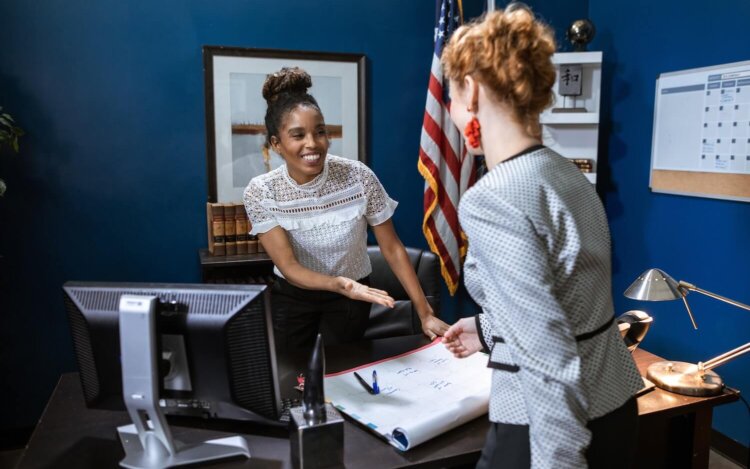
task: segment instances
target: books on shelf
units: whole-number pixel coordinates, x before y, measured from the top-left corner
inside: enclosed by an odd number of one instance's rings
[[[208,247],[210,254],[218,256],[226,254],[226,245],[224,235],[224,205],[219,203],[207,203],[207,213]]]
[[[224,230],[226,249],[226,255],[237,255],[235,210],[235,204],[231,203],[224,203]]]
[[[234,204],[234,217],[236,238],[237,254],[241,255],[248,253],[249,225],[249,221],[243,205],[241,204]]]
[[[584,173],[589,173],[593,172],[593,163],[591,159],[577,158],[571,158],[571,161]]]
[[[207,232],[208,250],[212,256],[220,256],[253,253],[257,252],[257,238],[253,240],[249,233],[250,224],[243,203],[214,203],[208,202],[206,206],[207,214]]]
[[[248,252],[249,254],[253,253],[259,253],[258,249],[259,243],[257,236],[253,235],[248,235]]]

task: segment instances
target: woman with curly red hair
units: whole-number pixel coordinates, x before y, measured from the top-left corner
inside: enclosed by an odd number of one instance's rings
[[[515,4],[502,11],[489,13],[480,21],[457,29],[441,56],[450,85],[452,121],[466,133],[469,152],[485,155],[488,171],[461,199],[458,219],[470,243],[464,268],[466,288],[481,307],[484,313],[458,321],[444,334],[445,347],[461,358],[483,349],[491,353],[488,365],[494,370],[489,415],[492,424],[478,467],[535,468],[629,467],[635,445],[637,428],[637,406],[634,395],[644,384],[614,322],[611,289],[610,237],[605,212],[593,187],[573,163],[542,144],[539,114],[552,103],[555,69],[551,61],[555,48],[552,30],[535,18],[526,6]]]

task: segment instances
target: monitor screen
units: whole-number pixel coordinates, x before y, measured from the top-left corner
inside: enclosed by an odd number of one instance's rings
[[[122,294],[157,296],[156,326],[159,367],[159,406],[165,414],[277,423],[282,409],[270,311],[269,291],[261,285],[113,283],[67,282],[63,289],[85,401],[89,407],[123,410],[119,330],[119,302]]]

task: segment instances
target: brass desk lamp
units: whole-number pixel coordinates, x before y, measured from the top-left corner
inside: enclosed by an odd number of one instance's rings
[[[724,364],[750,351],[750,342],[737,348],[706,361],[695,364],[673,361],[663,361],[654,363],[648,367],[647,378],[663,389],[680,394],[695,396],[707,396],[720,394],[724,386],[722,379],[712,369]],[[649,269],[638,277],[624,293],[626,297],[637,300],[660,301],[682,299],[694,328],[698,329],[686,298],[689,292],[696,292],[750,311],[750,306],[704,290],[684,281],[678,282],[660,269]]]

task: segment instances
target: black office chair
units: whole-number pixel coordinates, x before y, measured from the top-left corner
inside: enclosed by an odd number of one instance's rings
[[[391,309],[374,303],[371,309],[369,322],[364,338],[371,339],[418,334],[422,332],[421,325],[418,315],[405,291],[385,260],[378,246],[368,246],[368,253],[372,266],[372,272],[370,276],[370,286],[387,291],[395,300],[395,307]],[[439,261],[436,255],[429,251],[407,247],[406,251],[428,301],[434,312],[439,318],[440,296],[440,282]]]

